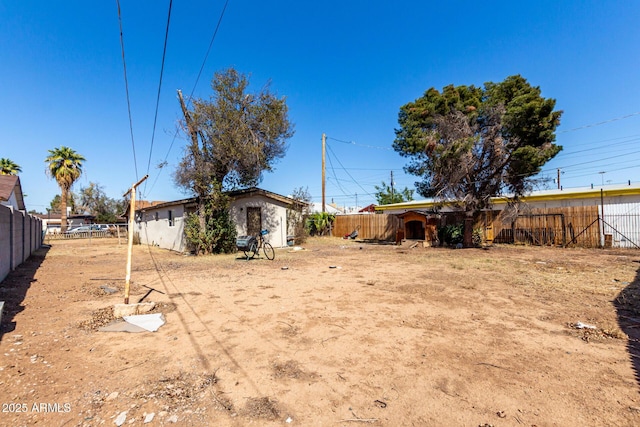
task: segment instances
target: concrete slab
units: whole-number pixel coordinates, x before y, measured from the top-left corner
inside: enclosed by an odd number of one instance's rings
[[[150,312],[155,306],[155,302],[145,302],[147,303],[123,304],[115,304],[113,312],[115,318],[121,318],[125,316],[137,315]]]
[[[146,329],[139,326],[134,325],[125,321],[114,321],[107,325],[98,329],[99,331],[104,332],[127,332],[134,333],[147,332]]]

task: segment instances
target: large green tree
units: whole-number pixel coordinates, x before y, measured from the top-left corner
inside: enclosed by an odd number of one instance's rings
[[[389,185],[382,181],[380,186],[374,186],[376,190],[375,196],[378,204],[383,205],[396,203],[400,203],[413,200],[413,195],[414,191],[406,187],[402,190],[398,191],[397,189],[393,190]]]
[[[61,208],[60,210],[61,202],[61,198],[60,194],[56,194],[53,198],[50,203],[50,207],[47,209],[52,213],[61,213]],[[72,213],[76,213],[76,200],[77,196],[73,192],[69,192],[67,196],[67,207],[70,208]]]
[[[22,171],[20,166],[11,160],[7,158],[0,158],[0,175],[18,175]]]
[[[56,180],[61,190],[61,201],[60,205],[61,215],[61,233],[66,232],[67,226],[67,214],[66,210],[67,202],[67,198],[71,188],[76,181],[82,174],[82,165],[85,160],[85,158],[69,147],[63,146],[48,151],[49,155],[45,160],[48,165],[47,172],[49,176]]]
[[[540,172],[542,166],[563,148],[555,143],[555,131],[560,121],[561,111],[555,111],[555,99],[541,97],[541,88],[532,86],[521,75],[514,75],[499,83],[488,82],[482,87],[448,85],[441,91],[431,87],[422,97],[401,107],[398,120],[399,124],[393,146],[396,151],[410,159],[405,171],[423,178],[416,184],[419,195],[433,197],[455,203],[471,219],[482,209],[490,207],[490,197],[508,193],[517,198],[531,190],[535,183],[534,176]],[[471,239],[470,220],[465,229],[465,244],[469,244]]]
[[[125,211],[127,204],[123,199],[119,201],[108,197],[104,191],[104,187],[97,183],[90,182],[88,186],[80,189],[79,194],[79,199],[83,210],[88,212],[96,217],[96,222],[111,224],[117,222],[118,214]]]
[[[208,99],[193,99],[193,109],[187,110],[179,92],[185,119],[184,126],[191,139],[183,158],[174,174],[174,179],[177,185],[198,196],[198,233],[192,233],[190,239],[196,247],[196,253],[218,252],[217,248],[206,242],[208,224],[217,224],[208,217],[218,215],[224,216],[223,211],[228,210],[228,201],[224,195],[224,191],[256,185],[261,179],[264,172],[273,170],[273,166],[278,159],[283,157],[286,151],[286,142],[293,134],[293,127],[288,118],[288,109],[285,98],[280,98],[269,91],[268,85],[258,92],[249,92],[249,78],[230,67],[214,74],[211,84],[213,95]]]

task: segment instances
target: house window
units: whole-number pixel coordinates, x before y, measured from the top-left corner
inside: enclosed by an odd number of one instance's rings
[[[174,226],[174,221],[173,212],[172,210],[168,210],[168,218],[169,226]]]
[[[159,217],[159,213],[157,211],[154,213],[154,217],[155,221],[158,221]]]

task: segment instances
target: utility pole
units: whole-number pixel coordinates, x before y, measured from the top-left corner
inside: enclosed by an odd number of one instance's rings
[[[135,198],[136,188],[149,177],[146,175],[132,186],[133,187],[122,196],[125,197],[131,192],[128,234],[128,240],[127,263],[126,268],[125,291],[125,295],[124,304],[129,304],[131,270],[132,254],[135,212]]]
[[[561,189],[561,181],[560,183],[561,170],[559,167],[557,170],[557,188],[560,189]]]
[[[390,179],[391,197],[391,203],[394,203],[394,183],[393,174],[393,170],[391,170],[390,175]]]
[[[326,212],[325,193],[325,162],[326,140],[326,135],[324,132],[322,135],[322,212]]]

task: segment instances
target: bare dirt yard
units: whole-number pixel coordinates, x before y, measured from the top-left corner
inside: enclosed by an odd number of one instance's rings
[[[592,250],[502,246],[480,249],[407,248],[326,238],[308,241],[299,252],[278,248],[274,262],[261,257],[248,261],[236,255],[193,257],[145,246],[134,246],[131,302],[154,301],[167,322],[155,333],[102,332],[97,329],[113,321],[112,305],[123,302],[127,246],[114,239],[58,241],[38,252],[0,284],[0,299],[6,302],[0,333],[0,426],[42,425],[47,426],[147,425],[230,426],[620,426],[640,426],[639,363],[640,296],[639,284],[640,250]]]

